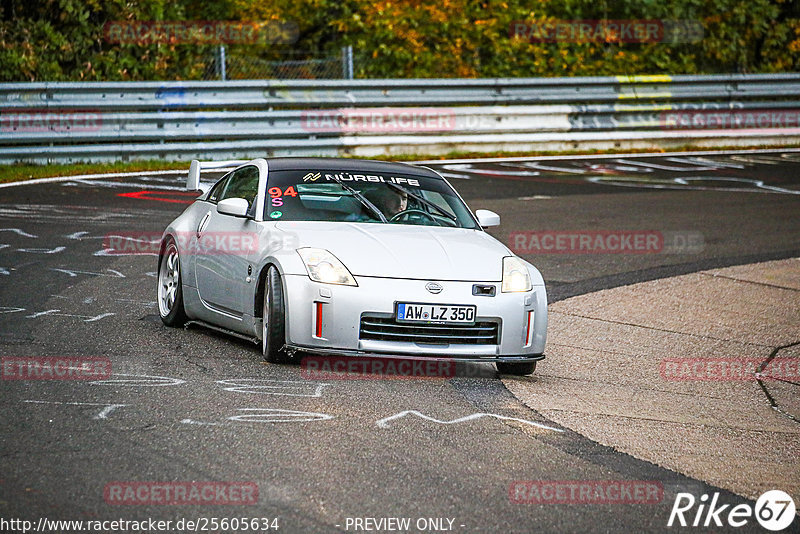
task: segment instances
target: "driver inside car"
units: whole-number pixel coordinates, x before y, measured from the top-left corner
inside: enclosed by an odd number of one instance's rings
[[[389,221],[396,215],[404,211],[408,208],[408,196],[404,193],[396,192],[386,187],[382,187],[363,193],[377,208],[381,210]]]

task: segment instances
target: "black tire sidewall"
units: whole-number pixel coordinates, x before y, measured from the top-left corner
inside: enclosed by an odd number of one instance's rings
[[[288,363],[292,360],[284,350],[285,340],[285,309],[282,279],[276,267],[269,266],[265,279],[264,298],[269,297],[269,322],[264,332],[266,339],[264,346],[264,360],[275,363]]]
[[[184,307],[182,287],[182,261],[180,257],[180,253],[173,239],[169,238],[165,243],[163,250],[164,252],[159,257],[157,283],[157,297],[160,298],[158,291],[162,282],[160,276],[162,263],[165,259],[166,253],[172,244],[175,246],[179,261],[179,265],[178,274],[179,278],[176,290],[175,302],[171,310],[166,316],[162,316],[159,307],[159,317],[166,326],[177,327],[183,326],[186,322],[187,318]]]

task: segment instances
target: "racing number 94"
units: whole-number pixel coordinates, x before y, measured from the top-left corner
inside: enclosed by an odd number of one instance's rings
[[[283,197],[284,195],[292,197],[296,197],[298,194],[293,186],[289,186],[286,190],[282,190],[278,187],[272,187],[268,189],[268,193],[271,198],[271,206],[278,207],[283,205]]]

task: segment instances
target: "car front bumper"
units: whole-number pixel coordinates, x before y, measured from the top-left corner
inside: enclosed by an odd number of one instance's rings
[[[322,354],[350,356],[417,356],[454,359],[459,361],[510,362],[526,362],[542,360],[546,341],[547,300],[544,286],[536,286],[527,293],[501,293],[499,282],[477,282],[481,285],[492,285],[496,288],[494,296],[473,295],[474,282],[435,281],[445,288],[438,294],[432,294],[424,288],[428,280],[393,279],[357,276],[358,287],[323,284],[312,281],[305,275],[284,275],[286,302],[286,343],[288,347]],[[432,341],[423,337],[411,340],[368,339],[369,335],[362,333],[362,318],[376,318],[385,321],[393,321],[396,302],[460,305],[475,305],[477,309],[476,326],[496,325],[496,337],[490,341],[463,343],[456,337]]]

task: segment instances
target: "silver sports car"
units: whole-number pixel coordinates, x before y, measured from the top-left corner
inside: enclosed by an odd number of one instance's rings
[[[496,363],[500,373],[531,374],[544,355],[547,321],[547,297],[541,273],[483,230],[499,224],[499,215],[482,209],[472,213],[448,181],[431,169],[407,164],[328,158],[276,158],[250,160],[223,176],[164,230],[158,261],[158,301],[160,317],[167,326],[178,326],[192,322],[260,342],[266,360],[279,363],[294,362],[301,353],[338,356],[413,356]],[[187,188],[198,189],[200,164],[192,161]]]

